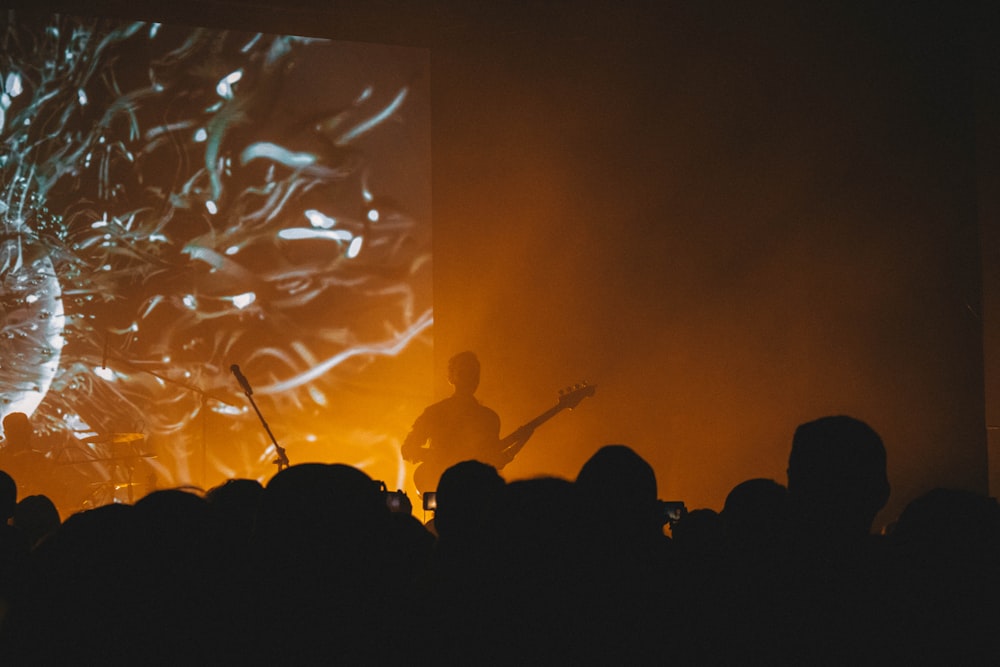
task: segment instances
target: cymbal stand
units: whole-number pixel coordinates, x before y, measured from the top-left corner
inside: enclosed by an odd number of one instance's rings
[[[236,407],[229,400],[199,387],[163,374],[118,354],[112,354],[109,359],[122,364],[135,371],[145,373],[162,381],[198,395],[201,402],[201,466],[202,486],[207,488],[207,403],[209,399],[219,404],[230,407]],[[104,357],[108,358],[107,346]]]

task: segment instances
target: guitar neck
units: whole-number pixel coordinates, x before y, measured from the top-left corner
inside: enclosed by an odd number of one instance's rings
[[[516,443],[518,432],[524,429],[535,429],[553,417],[565,408],[563,405],[559,404],[542,413],[530,421],[524,424],[516,430],[504,438],[501,442],[503,446],[502,450],[506,451],[510,447]]]

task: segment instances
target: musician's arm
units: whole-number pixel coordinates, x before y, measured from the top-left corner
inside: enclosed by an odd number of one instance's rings
[[[414,463],[423,461],[424,446],[427,442],[430,436],[426,415],[422,414],[414,423],[409,433],[404,440],[401,446],[401,454],[404,460]]]
[[[524,425],[519,428],[500,441],[500,449],[498,453],[497,461],[494,465],[500,470],[507,464],[511,462],[516,455],[533,434],[535,429],[530,425]]]

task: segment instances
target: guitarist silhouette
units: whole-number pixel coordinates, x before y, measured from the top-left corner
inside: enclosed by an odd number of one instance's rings
[[[405,460],[419,464],[414,473],[414,483],[421,494],[435,489],[442,473],[449,467],[464,460],[477,460],[491,465],[500,470],[512,460],[532,435],[536,427],[563,409],[571,409],[585,397],[594,394],[594,386],[579,386],[561,395],[559,404],[501,439],[499,435],[500,419],[496,412],[480,403],[474,395],[480,381],[480,363],[473,352],[463,352],[451,357],[448,366],[448,379],[455,389],[452,396],[430,406],[416,419],[410,432],[402,444],[401,453]]]

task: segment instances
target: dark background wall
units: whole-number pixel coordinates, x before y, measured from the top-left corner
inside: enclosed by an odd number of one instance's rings
[[[988,490],[982,273],[979,212],[989,209],[995,173],[976,151],[996,133],[984,110],[996,109],[987,3],[803,3],[777,0],[738,6],[721,2],[539,2],[491,7],[450,1],[320,3],[286,0],[278,7],[252,2],[149,2],[89,4],[88,13],[426,47],[431,51],[437,393],[445,394],[444,365],[452,352],[474,348],[485,366],[480,395],[511,429],[554,403],[557,388],[586,379],[599,385],[595,397],[543,427],[505,474],[516,477],[551,473],[571,478],[599,445],[629,443],[656,467],[663,497],[719,509],[730,487],[752,476],[782,480],[794,426],[825,414],[847,413],[868,421],[886,440],[894,494],[882,519],[892,518],[912,497],[936,485]]]

